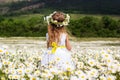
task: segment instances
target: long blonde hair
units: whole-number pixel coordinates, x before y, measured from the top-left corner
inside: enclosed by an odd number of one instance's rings
[[[46,47],[51,47],[52,42],[54,42],[59,43],[60,41],[60,34],[62,33],[66,33],[65,27],[64,26],[58,27],[58,25],[50,23],[52,24],[48,25],[48,37],[49,35],[48,42],[48,46]],[[61,22],[64,21],[65,17],[62,12],[59,12],[55,13],[52,17],[53,19]]]

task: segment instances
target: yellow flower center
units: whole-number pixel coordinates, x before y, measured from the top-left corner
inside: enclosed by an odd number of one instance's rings
[[[105,56],[106,57],[108,57],[107,53]]]
[[[36,80],[36,78],[32,78],[32,80]]]
[[[81,76],[81,78],[86,78],[83,76]]]
[[[22,73],[21,69],[20,71],[19,69],[19,73]]]
[[[4,62],[4,64],[7,64],[7,62]]]
[[[3,52],[3,50],[0,50],[0,52]]]
[[[70,69],[72,68],[67,68],[68,71],[72,70]]]
[[[90,64],[93,64],[93,62],[90,62]]]
[[[9,53],[10,52],[6,52],[7,56]]]
[[[53,74],[55,74],[55,72],[50,72]]]
[[[110,62],[110,60],[107,60],[107,62]]]
[[[19,77],[15,76],[15,80],[16,79]]]
[[[62,74],[67,75],[67,73],[65,72]]]
[[[26,70],[26,72],[30,72],[30,70]]]
[[[5,77],[1,77],[1,80],[5,80]]]
[[[94,73],[91,73],[91,75],[94,75]]]
[[[66,64],[69,64],[69,62],[66,62]]]
[[[48,78],[51,78],[53,76],[48,76]]]
[[[109,80],[113,80],[110,78],[106,79]]]
[[[57,61],[61,60],[59,59],[61,58],[57,58]]]

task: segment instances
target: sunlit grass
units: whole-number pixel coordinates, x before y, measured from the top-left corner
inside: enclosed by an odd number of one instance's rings
[[[90,38],[85,37],[86,38],[70,37],[70,39],[71,41],[120,41],[120,38],[102,38],[102,37],[95,38],[95,37],[90,37]],[[4,40],[28,40],[29,39],[29,40],[43,40],[43,41],[46,40],[46,37],[0,37],[1,42],[3,40],[4,41]],[[3,39],[5,39],[3,40]]]
[[[100,37],[96,38],[92,37],[88,38],[81,38],[71,37],[70,39],[74,41],[120,41],[120,38],[102,38]]]
[[[120,46],[120,43],[108,43],[104,45],[113,46]]]
[[[88,39],[86,36],[85,38],[78,38],[78,37],[70,37],[70,39],[71,41],[120,41],[120,38],[113,38],[111,37],[111,38],[102,38],[102,37],[95,38],[95,37],[89,37]],[[6,40],[28,40],[29,39],[29,40],[43,40],[43,41],[46,40],[46,37],[0,37],[1,42],[3,40],[4,41],[6,39]],[[3,39],[4,39],[4,40]]]
[[[107,15],[95,14],[70,14],[71,18],[71,19],[76,20],[83,17],[88,16],[99,18],[102,18],[104,16],[108,16],[112,18],[117,20],[120,19],[120,16],[116,15]]]
[[[120,16],[116,15],[108,15],[94,14],[74,14],[70,13],[72,14],[69,13],[71,17],[71,20],[76,20],[83,17],[88,16],[99,18],[103,17],[104,16],[108,16],[114,19],[118,19],[116,20],[120,19]],[[22,15],[13,17],[9,17],[7,18],[12,18],[18,20],[29,20],[31,18],[35,18],[33,17],[40,18],[46,16],[46,14],[24,14],[26,15]]]
[[[9,17],[7,18],[11,18],[15,20],[22,20],[26,21],[32,18],[40,18],[44,16],[43,14],[27,14],[18,16]]]

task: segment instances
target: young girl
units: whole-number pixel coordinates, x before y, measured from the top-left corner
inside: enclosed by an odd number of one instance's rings
[[[75,66],[72,60],[70,50],[71,50],[71,46],[68,38],[68,35],[65,29],[65,26],[68,25],[69,21],[70,18],[68,14],[64,14],[63,12],[55,12],[53,13],[46,17],[46,18],[48,25],[48,33],[46,34],[47,44],[48,51],[47,52],[43,54],[42,58],[41,63],[42,66],[50,68],[51,67],[53,67],[63,71],[72,70],[76,69],[75,68]]]

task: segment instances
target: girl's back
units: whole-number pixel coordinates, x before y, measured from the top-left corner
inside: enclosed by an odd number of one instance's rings
[[[58,46],[65,46],[66,42],[66,38],[67,34],[65,33],[61,33],[60,36],[60,43],[59,41]],[[47,32],[46,37],[47,42],[49,38],[48,33]]]

